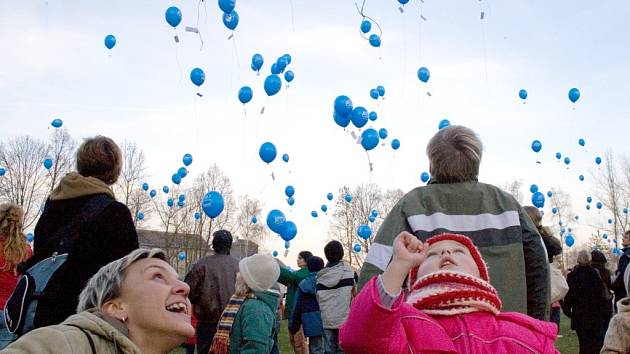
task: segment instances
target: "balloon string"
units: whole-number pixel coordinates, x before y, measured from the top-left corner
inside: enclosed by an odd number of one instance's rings
[[[487,46],[486,41],[485,24],[482,16],[481,22],[482,38],[482,47],[484,59],[485,78],[486,82],[488,96],[488,100],[490,97],[490,88],[488,75],[487,56]],[[479,5],[481,13],[483,13],[483,10],[482,5],[480,0]]]
[[[240,72],[241,70],[239,57],[236,42],[236,37],[233,37],[233,48],[236,61],[239,75],[238,74],[239,81],[240,79]]]
[[[382,37],[382,29],[378,22],[364,13],[364,9],[366,0],[363,0],[363,2],[360,10],[356,1],[355,2],[355,6],[360,16],[364,19],[368,19],[372,22],[378,27],[379,37]],[[364,39],[369,41],[369,38],[359,29],[360,34]]]
[[[291,17],[292,31],[295,32],[294,12],[293,1],[291,0],[289,0],[290,6]]]
[[[205,3],[204,0],[200,0],[198,4],[197,14],[197,18],[196,25],[198,35],[201,43],[200,50],[201,51],[202,51],[204,44],[201,32],[199,29],[199,25],[200,9],[201,4],[203,1],[205,5]]]
[[[179,59],[178,50],[178,46],[176,41],[175,44],[175,55],[176,63],[178,68],[179,74],[180,83],[182,82],[183,74],[183,73]]]

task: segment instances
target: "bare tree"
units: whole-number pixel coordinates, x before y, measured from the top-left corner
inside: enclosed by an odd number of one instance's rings
[[[507,182],[501,185],[501,189],[509,193],[510,194],[522,205],[524,200],[523,198],[522,191],[522,185],[523,183],[521,179],[517,179],[510,182]]]
[[[246,248],[244,254],[248,254],[249,250],[249,241],[256,242],[259,246],[268,237],[268,233],[262,223],[252,223],[252,216],[260,216],[262,211],[262,204],[259,200],[252,198],[247,195],[239,197],[237,209],[237,216],[235,222],[235,233],[238,238],[246,240]]]
[[[53,166],[48,171],[48,184],[49,182],[48,194],[50,194],[56,186],[60,179],[66,174],[72,170],[74,163],[74,158],[73,154],[76,147],[76,142],[69,134],[66,129],[55,129],[51,137],[51,139],[47,148],[47,156],[53,160]]]
[[[0,165],[6,169],[5,175],[0,178],[0,200],[13,202],[23,208],[25,215],[24,227],[29,228],[37,219],[41,208],[41,204],[45,196],[45,189],[47,181],[45,168],[43,166],[43,162],[46,156],[47,149],[44,143],[29,136],[22,136],[11,140],[6,144],[0,142]]]
[[[146,171],[146,162],[144,152],[139,148],[135,142],[124,141],[121,145],[124,161],[123,169],[115,187],[116,192],[123,203],[130,209],[135,225],[139,224],[138,215],[141,211],[145,216],[149,216],[153,210],[150,206],[151,204],[151,199],[147,192],[142,189],[142,185],[147,178]]]
[[[570,227],[575,220],[575,215],[572,208],[571,198],[570,194],[566,192],[560,187],[551,188],[552,195],[549,201],[552,207],[552,215],[551,217],[554,224],[551,228],[554,233],[560,235],[561,242],[564,242],[564,236],[570,228]],[[563,247],[563,252],[561,256],[561,265],[565,270],[568,263],[567,253],[568,254],[567,247]]]

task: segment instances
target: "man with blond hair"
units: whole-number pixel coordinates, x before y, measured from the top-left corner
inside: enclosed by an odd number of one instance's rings
[[[419,187],[406,194],[391,210],[379,230],[362,267],[359,283],[360,288],[375,275],[382,273],[391,260],[393,239],[402,231],[410,232],[423,241],[435,235],[445,232],[463,234],[471,238],[482,254],[488,265],[491,283],[498,291],[505,310],[524,313],[539,319],[548,319],[549,305],[549,272],[546,253],[541,238],[534,225],[518,202],[509,194],[492,185],[481,183],[477,181],[482,154],[482,144],[478,136],[469,128],[462,126],[449,126],[438,131],[429,142],[426,151],[430,161],[431,179],[426,186]]]

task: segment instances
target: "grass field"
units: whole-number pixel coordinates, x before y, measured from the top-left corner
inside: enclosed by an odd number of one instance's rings
[[[575,332],[570,330],[570,319],[562,315],[561,322],[560,334],[562,337],[557,339],[556,344],[557,349],[563,354],[574,354],[578,353],[578,340]],[[279,338],[281,354],[293,354],[288,338],[287,322],[283,321]],[[184,354],[183,350],[179,349],[170,353],[172,354]]]

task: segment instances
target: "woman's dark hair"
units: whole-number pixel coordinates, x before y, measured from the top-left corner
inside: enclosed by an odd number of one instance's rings
[[[302,251],[300,252],[299,253],[299,257],[301,257],[306,262],[308,262],[308,259],[314,255],[309,251]]]

